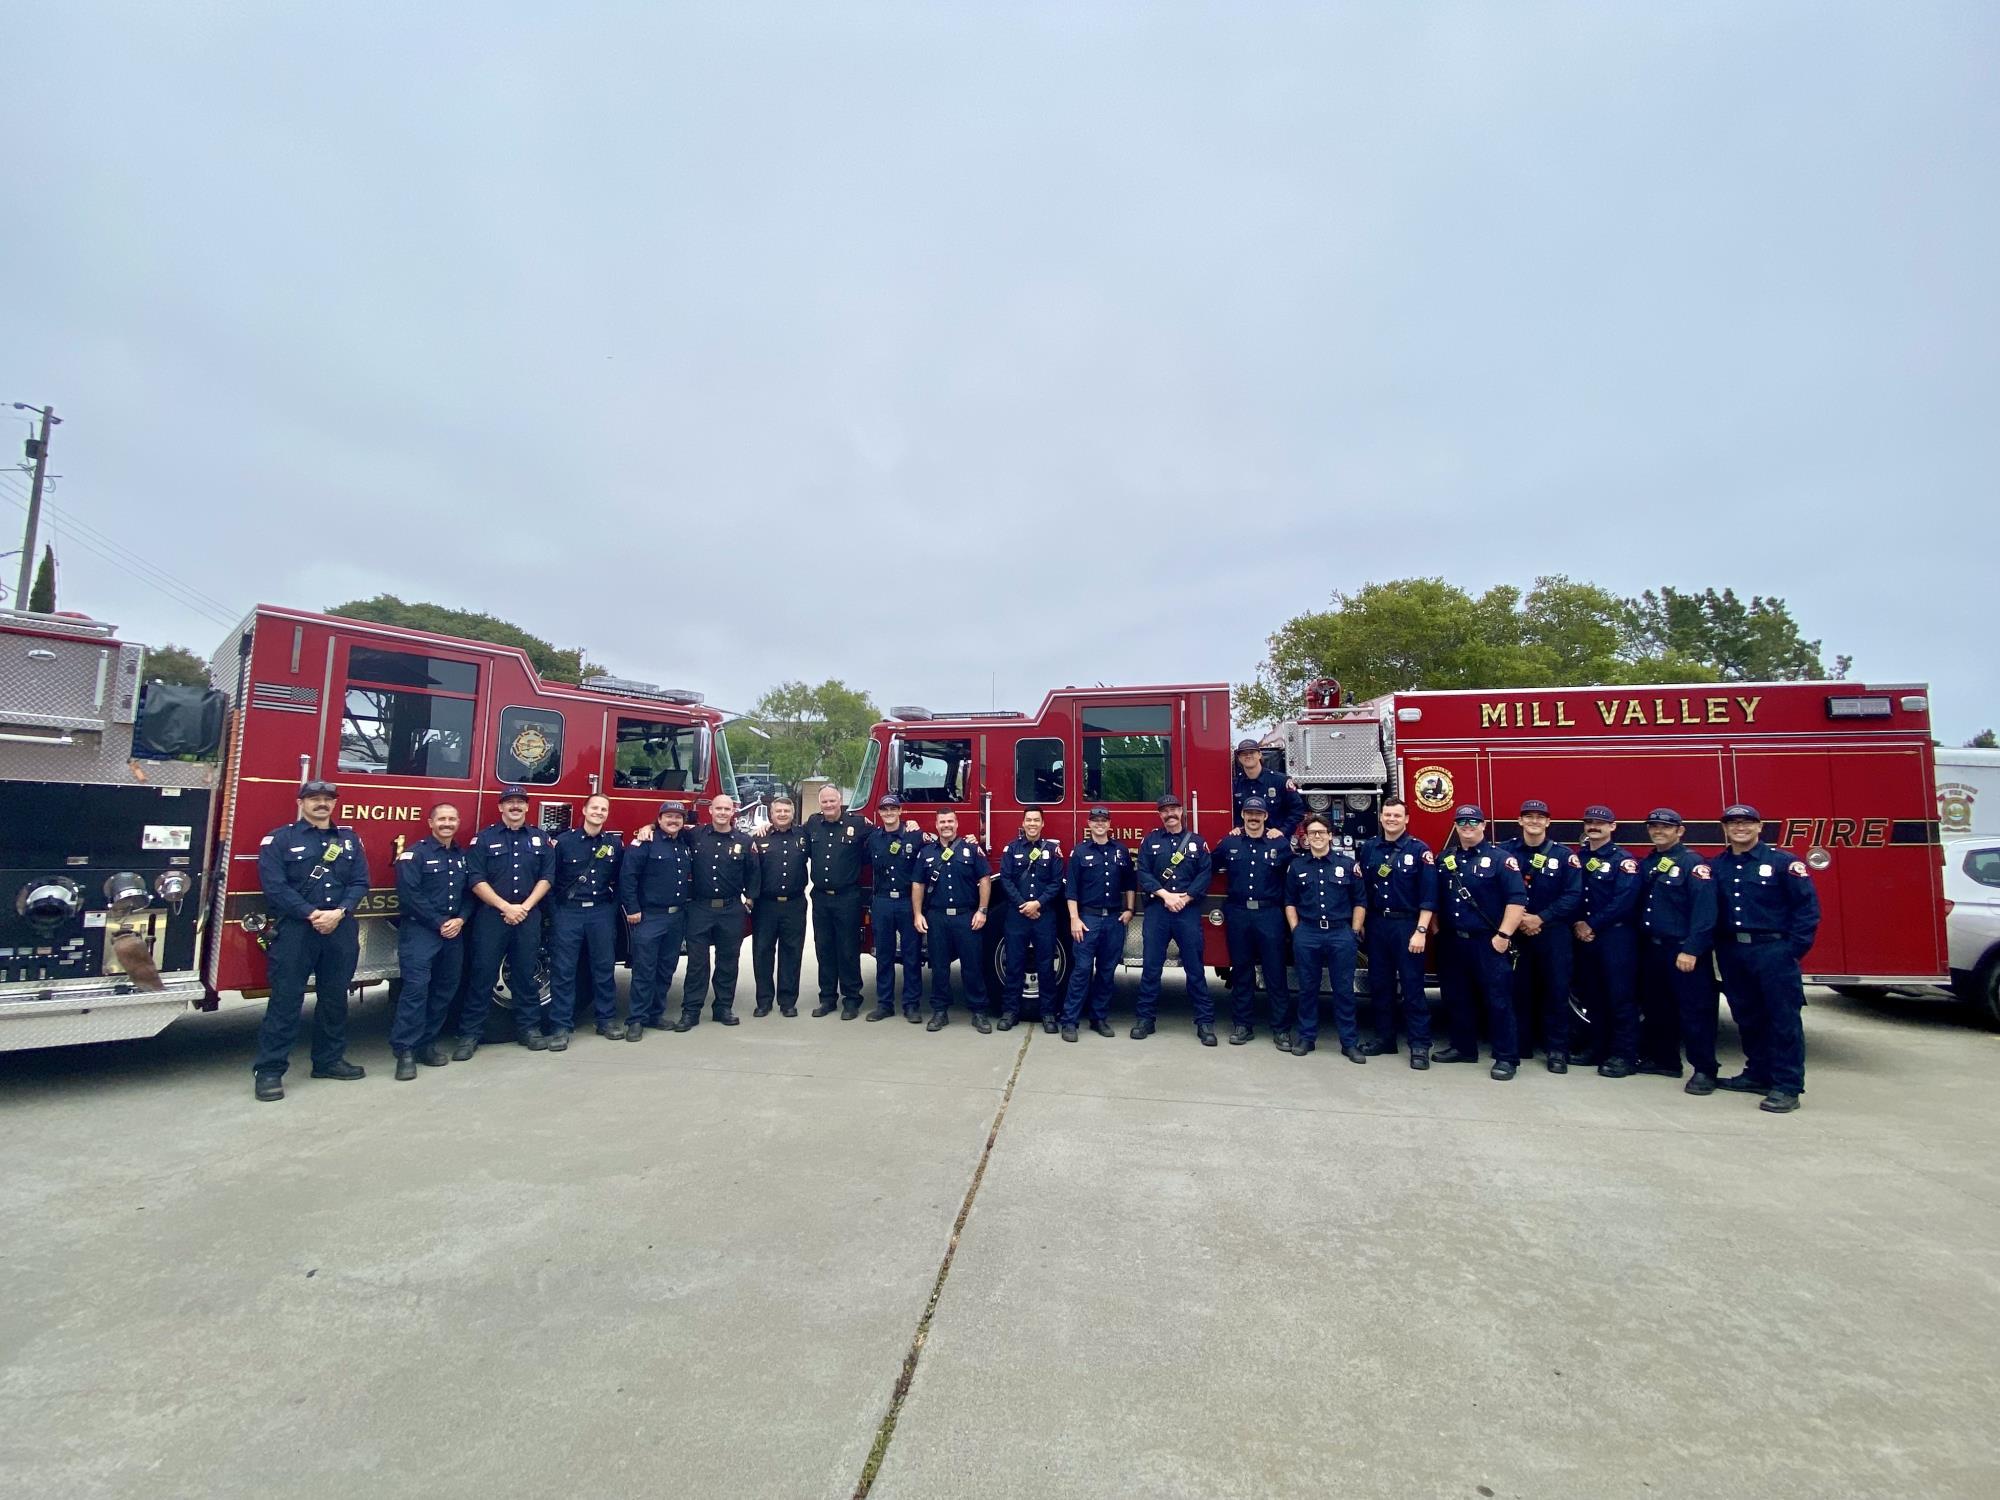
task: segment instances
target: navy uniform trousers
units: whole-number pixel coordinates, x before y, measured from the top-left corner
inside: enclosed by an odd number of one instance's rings
[[[948,1013],[951,997],[950,972],[954,958],[960,963],[968,1007],[974,1014],[983,1014],[987,1008],[982,934],[971,927],[972,911],[970,907],[959,909],[956,915],[946,915],[943,907],[933,907],[925,913],[929,932],[929,958],[932,968],[932,1009],[934,1013]]]
[[[1559,923],[1547,923],[1538,935],[1516,934],[1517,962],[1514,1007],[1520,1049],[1524,1055],[1531,1055],[1538,1037],[1549,1054],[1567,1053],[1570,1043],[1571,993],[1574,939],[1570,928]]]
[[[1079,1026],[1087,997],[1092,1021],[1108,1021],[1113,982],[1124,951],[1127,928],[1116,912],[1083,911],[1081,916],[1084,926],[1084,938],[1073,946],[1073,970],[1062,1014],[1063,1026],[1073,1028]]]
[[[1231,968],[1230,980],[1231,1018],[1234,1025],[1248,1028],[1254,1024],[1256,977],[1260,968],[1269,1000],[1271,1026],[1274,1033],[1288,1030],[1293,1020],[1285,964],[1285,920],[1282,900],[1262,904],[1255,912],[1240,904],[1231,903],[1224,907],[1224,924]]]
[[[906,1012],[917,1009],[922,1002],[921,948],[916,931],[911,901],[907,893],[899,896],[875,896],[871,904],[871,920],[876,968],[876,990],[878,1005],[894,1007],[896,967],[900,963],[904,970],[903,1005]]]
[[[328,1066],[344,1058],[349,986],[358,962],[358,931],[355,918],[349,915],[328,935],[317,934],[305,918],[278,916],[269,951],[270,996],[260,1028],[255,1073],[285,1073],[302,1014],[305,985],[311,979],[316,995],[311,1046],[314,1067]]]
[[[457,1031],[460,1037],[478,1041],[483,1035],[504,961],[507,966],[511,1005],[516,1027],[526,1032],[541,1029],[541,987],[542,913],[539,906],[529,910],[522,923],[509,925],[499,911],[480,902],[471,917],[470,956],[471,981]]]
[[[1169,941],[1177,947],[1187,977],[1195,1024],[1213,1026],[1215,1008],[1205,979],[1201,902],[1197,898],[1177,913],[1169,911],[1161,900],[1148,901],[1143,914],[1142,976],[1135,1001],[1135,1015],[1140,1021],[1156,1021],[1161,983]]]
[[[686,936],[687,908],[682,905],[667,908],[643,911],[639,923],[630,925],[629,932],[632,977],[628,1018],[650,1024],[662,1021],[667,1007],[667,997],[679,964],[682,946]]]
[[[1038,1011],[1053,1020],[1057,1015],[1060,1001],[1057,985],[1058,951],[1056,907],[1064,904],[1059,900],[1044,903],[1041,916],[1030,919],[1016,911],[1005,914],[1003,932],[1003,1014],[1019,1017],[1021,1013],[1029,951],[1032,946],[1038,982]]]
[[[1293,933],[1294,958],[1300,975],[1295,1036],[1300,1043],[1316,1040],[1319,1020],[1319,993],[1323,974],[1330,976],[1335,1029],[1343,1048],[1359,1047],[1354,983],[1359,948],[1350,923],[1337,920],[1324,929],[1303,918]]]
[[[1593,942],[1577,942],[1574,949],[1576,989],[1583,999],[1591,1019],[1592,1048],[1600,1062],[1613,1057],[1629,1063],[1637,1061],[1639,1046],[1639,1020],[1635,989],[1637,978],[1637,929],[1629,923],[1595,930]]]
[[[1428,1053],[1433,1042],[1429,1001],[1425,986],[1425,955],[1408,951],[1410,940],[1417,927],[1414,914],[1371,913],[1367,919],[1366,940],[1370,973],[1370,992],[1377,1040],[1393,1049],[1398,1033],[1397,1011],[1400,994],[1402,1025],[1413,1053]],[[1426,940],[1428,946],[1436,943],[1435,933]]]
[[[1723,986],[1739,1028],[1745,1056],[1745,1072],[1753,1082],[1770,1090],[1796,1094],[1804,1092],[1805,1046],[1801,1012],[1806,1003],[1800,966],[1783,939],[1763,939],[1739,944],[1732,933],[1722,933],[1716,950]]]
[[[448,939],[408,918],[398,930],[398,962],[401,987],[389,1038],[394,1051],[413,1051],[433,1044],[441,1033],[464,972],[466,945],[462,929],[458,938]]]
[[[1511,955],[1495,952],[1490,933],[1465,934],[1453,930],[1446,935],[1447,946],[1439,978],[1448,1010],[1451,1046],[1474,1060],[1479,1056],[1479,1008],[1483,1002],[1494,1062],[1520,1062],[1512,1000],[1514,974]]]
[[[566,903],[557,907],[553,918],[551,1028],[560,1033],[574,1029],[579,962],[587,957],[591,998],[599,1025],[614,1020],[616,1009],[615,979],[616,903],[606,898],[588,902]]]
[[[1698,958],[1693,973],[1681,973],[1676,964],[1681,939],[1645,935],[1640,960],[1641,1037],[1639,1049],[1641,1061],[1680,1069],[1684,1048],[1687,1061],[1695,1072],[1715,1076],[1718,1066],[1716,1051],[1718,1020],[1713,967],[1706,954]]]

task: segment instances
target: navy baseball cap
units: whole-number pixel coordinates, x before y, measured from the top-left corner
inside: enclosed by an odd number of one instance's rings
[[[1245,798],[1242,805],[1242,811],[1246,813],[1253,811],[1264,813],[1268,813],[1269,809],[1266,801],[1262,796],[1252,795]]]
[[[663,815],[669,812],[675,812],[685,816],[688,811],[688,806],[684,801],[671,799],[661,803],[658,810],[658,815]]]
[[[338,795],[338,789],[335,783],[324,779],[314,778],[304,781],[298,788],[297,799],[301,800],[315,796],[323,796],[334,797]]]
[[[1109,820],[1111,815],[1108,807],[1101,805],[1094,805],[1088,809],[1087,818],[1091,820]]]
[[[1582,820],[1586,822],[1598,821],[1615,824],[1618,820],[1610,807],[1603,804],[1591,804],[1584,808],[1582,814]]]
[[[1683,826],[1683,820],[1675,809],[1660,807],[1649,812],[1646,820],[1647,826]]]
[[[502,790],[498,800],[501,804],[511,800],[529,801],[529,795],[525,788],[518,786],[508,786]]]
[[[1260,751],[1262,747],[1258,741],[1252,738],[1244,738],[1237,743],[1235,753],[1239,755],[1249,752]]]
[[[1724,809],[1721,815],[1721,821],[1725,822],[1744,820],[1762,822],[1761,816],[1755,807],[1747,804],[1731,804]]]
[[[1482,809],[1476,805],[1468,804],[1457,807],[1454,813],[1454,823],[1481,822],[1485,821],[1485,815]]]
[[[1551,813],[1548,804],[1544,801],[1537,799],[1529,799],[1522,802],[1519,809],[1519,815],[1537,814],[1547,816]]]
[[[1168,792],[1159,797],[1156,802],[1156,809],[1163,811],[1171,807],[1178,808],[1182,806],[1182,800],[1175,794]]]
[[[892,794],[888,794],[879,799],[876,805],[878,809],[894,807],[900,809],[903,804],[899,796]]]

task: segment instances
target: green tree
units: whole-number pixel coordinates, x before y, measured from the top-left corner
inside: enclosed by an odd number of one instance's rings
[[[769,735],[768,757],[773,773],[791,784],[809,776],[827,776],[840,786],[850,783],[859,769],[869,730],[881,715],[867,694],[850,688],[835,678],[813,686],[800,681],[785,682],[764,693],[746,718]]]
[[[1722,681],[1822,680],[1830,676],[1821,660],[1821,641],[1804,639],[1782,598],[1754,596],[1746,603],[1730,589],[1693,592],[1664,587],[1633,600],[1630,646],[1636,656],[1676,655],[1712,666]],[[1844,678],[1852,658],[1837,657],[1831,677]]]
[[[2000,748],[2000,739],[1996,738],[1995,729],[1987,728],[1980,731],[1965,743],[1964,748]]]
[[[34,576],[26,606],[28,610],[46,614],[56,612],[56,571],[52,548],[46,545]]]
[[[206,687],[210,685],[206,660],[189,649],[173,644],[148,649],[143,670],[147,679],[183,686]]]
[[[422,630],[523,649],[540,675],[550,681],[574,684],[605,669],[587,660],[584,647],[562,648],[511,623],[488,614],[458,610],[427,602],[406,602],[390,593],[327,608],[328,614],[406,628]]]

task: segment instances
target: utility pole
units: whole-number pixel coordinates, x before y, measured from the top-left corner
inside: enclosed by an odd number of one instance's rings
[[[13,608],[25,610],[29,600],[35,556],[35,545],[46,472],[50,429],[61,422],[51,407],[37,407],[16,401],[13,409],[39,412],[41,418],[40,435],[27,439],[26,452],[35,462],[18,585],[13,604]]]

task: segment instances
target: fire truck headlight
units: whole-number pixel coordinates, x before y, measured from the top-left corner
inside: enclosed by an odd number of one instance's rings
[[[1805,857],[1805,863],[1816,872],[1823,871],[1830,867],[1832,860],[1830,853],[1824,848],[1816,846],[1808,851]]]
[[[148,889],[142,878],[132,872],[120,872],[107,878],[102,887],[112,915],[127,916],[142,910],[148,905],[150,899]]]
[[[82,910],[81,890],[74,881],[60,877],[30,880],[20,888],[15,902],[18,915],[37,924],[55,925],[75,919]]]

